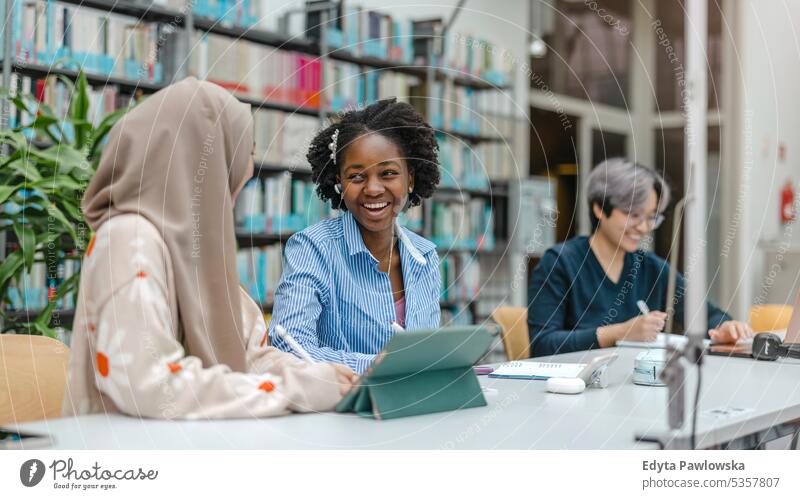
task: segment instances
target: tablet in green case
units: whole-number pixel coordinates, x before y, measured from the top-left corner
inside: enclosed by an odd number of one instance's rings
[[[389,419],[486,405],[477,377],[472,367],[487,351],[492,341],[492,335],[482,326],[467,326],[405,331],[394,335],[382,352],[336,408],[336,412],[354,412],[362,416],[380,419]]]

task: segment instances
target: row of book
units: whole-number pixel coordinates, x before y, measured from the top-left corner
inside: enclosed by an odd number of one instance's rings
[[[487,81],[492,84],[500,86],[507,84],[515,59],[512,54],[496,44],[470,33],[458,32],[452,32],[447,41],[446,54],[443,62],[445,67],[452,70],[458,74],[466,74],[475,76]]]
[[[500,137],[502,140],[481,142],[476,146],[479,150],[479,155],[483,160],[485,166],[486,174],[493,179],[509,179],[517,177],[519,173],[517,163],[521,163],[521,158],[515,157],[514,141],[516,137],[515,130],[521,129],[525,130],[529,128],[529,124],[525,119],[506,114],[487,113],[482,115],[481,135],[487,136]],[[500,109],[499,107],[491,108],[481,108],[484,109]]]
[[[296,114],[290,114],[278,111],[256,110],[253,114],[254,120],[255,157],[258,162],[274,165],[281,165],[306,172],[309,168],[306,156],[311,141],[318,129],[318,122],[315,118]]]
[[[241,191],[235,207],[235,220],[237,227],[254,234],[285,234],[299,231],[325,218],[335,216],[333,210],[319,199],[314,190],[315,186],[312,182],[293,178],[286,172],[262,179],[258,178],[251,179]]]
[[[352,2],[342,2],[330,15],[334,18],[327,23],[326,45],[331,49],[348,52],[356,56],[371,57],[406,64],[428,64],[425,37],[430,35],[430,21],[419,22],[409,19],[399,19],[383,11],[370,9]],[[289,6],[264,0],[196,0],[193,11],[197,14],[228,24],[244,27],[252,27],[273,32],[283,32],[289,37],[301,37],[319,41],[322,31],[320,27],[322,20],[320,12],[309,12],[304,16],[292,15],[282,21],[281,11]],[[470,34],[454,32],[447,42],[446,55],[439,65],[456,73],[476,76],[496,85],[506,85],[514,59],[498,45]],[[328,0],[304,2],[306,6],[312,8]],[[181,0],[168,0],[168,3],[175,3]]]
[[[197,32],[194,36],[195,40],[191,57],[192,72],[199,78],[214,82],[228,89],[237,95],[266,101],[316,109],[321,105],[334,112],[347,110],[374,102],[381,96],[394,96],[403,101],[408,101],[409,87],[418,83],[417,77],[389,71],[375,70],[364,70],[356,64],[330,59],[322,60],[316,57],[296,52],[280,50],[224,36]],[[322,102],[321,79],[324,64],[326,86],[324,90],[325,102]]]
[[[486,177],[493,180],[507,180],[517,178],[520,174],[520,167],[518,164],[525,160],[515,156],[511,144],[504,141],[495,141],[493,142],[482,142],[474,146],[475,154],[480,159],[481,171],[480,173]],[[520,175],[525,176],[524,172]]]
[[[439,145],[439,157],[441,172],[441,186],[463,189],[488,190],[489,186],[489,178],[487,174],[487,165],[481,153],[485,151],[482,143],[477,147],[457,137],[449,136],[442,133],[437,133],[437,141]]]
[[[19,279],[13,278],[6,294],[6,310],[13,311],[26,311],[36,312],[43,309],[55,296],[58,289],[62,282],[79,272],[80,262],[77,255],[70,259],[64,258],[62,254],[53,267],[49,271],[47,262],[35,262],[31,268],[23,273]],[[73,292],[69,292],[57,301],[55,306],[56,310],[72,310],[75,306],[75,296]]]
[[[363,71],[358,65],[328,59],[325,63],[326,81],[325,97],[327,104],[327,108],[334,112],[346,111],[373,103],[382,98],[393,97],[402,102],[410,102],[410,89],[420,83],[417,77],[384,70],[369,70]]]
[[[460,253],[452,253],[440,255],[440,270],[442,278],[442,287],[440,295],[440,299],[444,302],[462,303],[472,301],[478,297],[480,290],[480,265],[478,256]]]
[[[256,247],[241,249],[237,253],[237,270],[241,284],[252,298],[257,302],[262,304],[273,302],[282,271],[282,247],[278,245],[272,245],[261,248]]]
[[[493,250],[495,245],[493,210],[486,199],[471,199],[466,202],[434,202],[432,209],[432,232],[431,239],[442,252],[457,250],[473,251],[480,250]]]
[[[158,58],[160,38],[165,27],[157,23],[141,23],[132,18],[78,6],[43,0],[21,0],[13,2],[12,21],[9,27],[11,33],[12,53],[17,61],[51,66],[57,63],[74,68],[80,67],[91,73],[157,83],[163,81],[163,67]]]
[[[414,59],[413,35],[414,31],[413,21],[405,19],[397,19],[382,11],[368,9],[356,4],[343,2],[339,8],[335,25],[328,28],[327,44],[332,48],[345,50],[355,55],[407,63],[411,63]],[[319,40],[320,14],[309,13],[306,17],[306,33],[309,38]],[[308,2],[312,5],[316,2]]]
[[[228,89],[237,95],[317,109],[320,105],[319,99],[321,71],[321,62],[317,57],[295,52],[280,50],[225,36],[195,32],[191,57],[191,67],[194,74],[199,78],[214,82]]]
[[[267,2],[260,2],[257,0],[193,0],[193,12],[197,15],[213,19],[231,25],[247,27],[256,26],[259,22],[261,6],[268,7]]]
[[[434,111],[429,121],[432,126],[437,129],[478,135],[481,131],[481,119],[480,108],[478,104],[478,96],[481,92],[470,88],[457,86],[449,79],[442,82],[434,82],[428,98],[432,100]]]

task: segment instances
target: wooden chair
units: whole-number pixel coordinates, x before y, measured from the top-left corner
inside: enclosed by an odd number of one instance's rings
[[[502,328],[502,337],[504,349],[509,360],[518,360],[530,358],[530,345],[527,321],[527,308],[523,307],[499,307],[492,312],[491,318]]]
[[[0,334],[0,424],[13,424],[50,418],[60,417],[69,360],[69,348],[58,340],[41,336],[4,334]]]
[[[760,332],[778,330],[787,328],[794,309],[793,306],[787,305],[768,304],[754,306],[750,309],[749,316],[750,324],[755,332]]]

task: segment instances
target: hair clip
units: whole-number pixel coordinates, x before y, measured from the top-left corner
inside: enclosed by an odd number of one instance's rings
[[[336,164],[336,154],[338,139],[339,134],[340,130],[336,129],[332,136],[331,143],[327,146],[331,151],[330,157],[334,164]]]

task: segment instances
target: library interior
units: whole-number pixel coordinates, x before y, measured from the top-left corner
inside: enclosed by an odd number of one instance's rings
[[[788,112],[800,80],[795,20],[800,21],[800,2],[741,0],[438,0],[408,4],[383,0],[0,0],[2,61],[0,161],[0,448],[78,449],[796,449],[800,432],[800,230],[795,231],[800,200],[800,113]],[[259,433],[267,415],[273,430]]]

